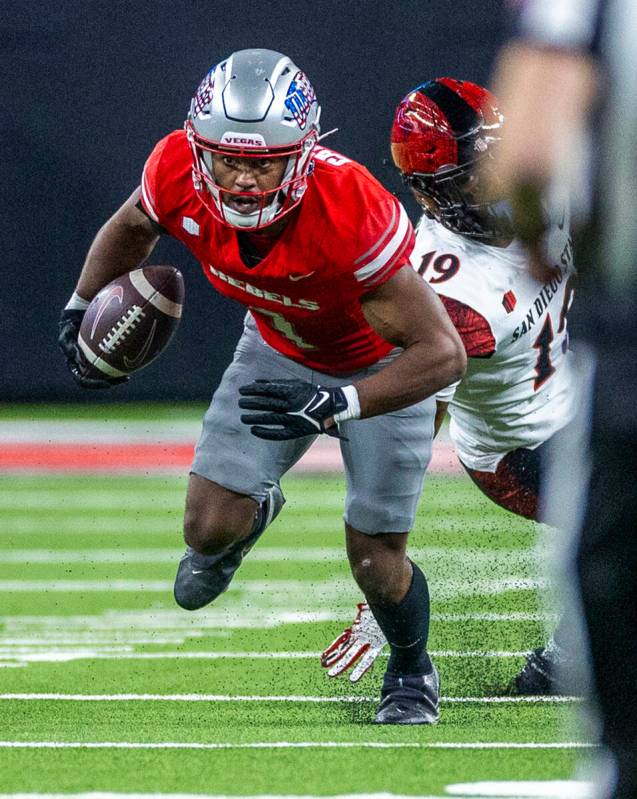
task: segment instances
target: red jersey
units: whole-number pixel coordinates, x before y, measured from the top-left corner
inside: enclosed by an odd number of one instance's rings
[[[215,219],[203,205],[193,188],[191,151],[184,131],[173,132],[157,144],[145,166],[141,184],[143,208],[170,234],[184,243],[199,261],[209,281],[220,292],[250,308],[263,339],[278,352],[310,368],[333,375],[361,370],[386,355],[393,348],[372,329],[361,310],[361,297],[389,279],[408,262],[414,243],[414,231],[402,206],[363,166],[326,148],[315,148],[313,169],[303,199],[274,244],[257,266],[248,267],[241,258],[236,230]]]

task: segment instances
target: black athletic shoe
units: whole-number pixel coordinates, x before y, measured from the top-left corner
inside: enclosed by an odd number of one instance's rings
[[[436,724],[439,719],[439,677],[435,666],[431,673],[424,675],[412,675],[402,676],[389,672],[385,673],[381,694],[381,701],[374,722],[378,724]]]
[[[513,681],[513,688],[515,693],[523,695],[558,695],[562,693],[557,673],[561,663],[559,655],[549,648],[540,647],[533,650],[528,656],[525,664]]]
[[[238,542],[224,552],[214,555],[203,555],[188,547],[179,564],[174,586],[174,598],[179,606],[187,610],[195,610],[200,609],[214,600],[227,589],[235,573],[244,558],[270,523],[275,519],[285,502],[279,487],[274,487],[261,511],[256,528],[246,539]]]
[[[187,610],[197,610],[210,603],[226,590],[242,560],[244,554],[236,544],[232,549],[220,555],[212,556],[205,556],[188,547],[179,564],[174,586],[174,594],[175,600],[180,607]]]

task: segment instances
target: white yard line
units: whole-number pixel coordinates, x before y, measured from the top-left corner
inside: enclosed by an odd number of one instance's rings
[[[182,555],[182,550],[177,548],[137,549],[112,549],[51,550],[41,549],[0,550],[0,564],[23,564],[44,563],[49,564],[72,563],[113,563],[117,564],[138,563],[174,563]],[[500,564],[504,562],[537,567],[539,560],[536,550],[504,549],[482,549],[425,547],[409,549],[409,553],[412,558],[420,561],[435,560],[491,565],[496,561]],[[345,547],[301,547],[295,548],[259,546],[250,553],[250,562],[345,562]]]
[[[106,792],[101,792],[56,794],[52,793],[26,793],[0,794],[0,799],[448,799],[448,797],[441,796],[403,795],[388,793],[365,793],[341,795],[275,795],[269,794],[227,795],[156,793],[151,794]]]
[[[141,591],[152,592],[166,592],[172,590],[173,582],[165,580],[71,580],[0,580],[0,593],[29,593],[52,592],[61,593],[84,592],[137,592]]]
[[[76,646],[85,644],[94,645],[154,645],[183,644],[186,639],[201,637],[207,633],[193,633],[186,630],[172,634],[163,633],[155,635],[150,632],[141,636],[137,631],[126,634],[125,632],[109,631],[98,633],[87,633],[83,635],[61,635],[44,631],[31,637],[6,637],[0,634],[0,653],[8,647],[13,649],[23,647],[31,650],[35,648],[50,648],[56,646]]]
[[[134,632],[147,635],[158,633],[183,631],[184,635],[215,637],[227,637],[231,628],[267,629],[285,624],[299,624],[329,622],[334,623],[351,622],[353,618],[353,605],[349,608],[338,610],[292,611],[279,607],[264,608],[212,607],[204,614],[192,615],[170,610],[107,611],[92,615],[54,616],[0,616],[0,622],[4,627],[4,634],[17,637],[27,634],[41,638],[51,633],[62,635],[89,634],[96,632],[106,635],[130,634]],[[434,613],[431,618],[435,622],[458,623],[474,622],[505,623],[547,622],[556,620],[557,615],[531,612],[492,613],[470,612],[460,614]]]
[[[89,490],[65,493],[48,493],[37,491],[7,492],[0,496],[0,511],[31,512],[37,510],[47,510],[65,513],[79,513],[86,514],[89,510],[96,513],[129,513],[136,510],[142,510],[153,514],[173,512],[181,514],[183,510],[184,492],[160,492],[146,496],[146,492],[127,493],[107,489],[103,491]]]
[[[13,661],[24,663],[55,663],[82,660],[107,660],[111,661],[150,660],[225,660],[233,659],[254,660],[300,660],[309,659],[318,661],[321,653],[317,652],[225,652],[221,651],[205,652],[190,651],[152,652],[134,652],[131,647],[122,647],[98,646],[73,649],[60,649],[58,644],[27,647],[4,647],[0,639],[0,660]],[[447,651],[431,651],[430,655],[435,658],[520,658],[525,656],[528,652],[465,652],[451,650]],[[381,653],[380,657],[387,657],[389,653]]]
[[[519,781],[485,781],[470,783],[449,784],[445,788],[446,795],[467,799],[471,797],[481,797],[485,799],[495,799],[499,797],[514,799],[519,798],[530,799],[534,796],[538,799],[592,799],[599,794],[600,788],[592,782],[579,780],[557,780]]]
[[[7,511],[49,510],[58,511],[74,511],[85,514],[89,510],[94,511],[118,513],[137,510],[150,511],[154,513],[173,511],[182,514],[185,496],[185,490],[175,491],[173,487],[168,491],[160,491],[146,496],[146,492],[137,490],[129,492],[114,490],[106,487],[102,490],[79,490],[66,494],[58,492],[48,493],[36,489],[31,491],[7,492],[0,495],[0,509]],[[344,497],[326,492],[324,495],[304,495],[302,499],[295,499],[293,508],[306,510],[311,509],[326,511],[343,511]],[[328,522],[334,523],[334,519],[329,517]]]
[[[53,592],[59,593],[90,592],[154,592],[161,593],[172,592],[174,581],[148,579],[84,580],[69,579],[65,580],[0,580],[0,593],[30,593]],[[322,599],[355,596],[355,590],[351,581],[343,578],[324,581],[275,579],[271,580],[243,580],[230,586],[228,593],[249,593],[264,596],[270,594],[274,596],[285,594],[291,602],[297,596],[307,601],[318,596]],[[441,599],[459,596],[477,596],[496,595],[506,592],[535,591],[548,585],[544,578],[537,579],[514,575],[499,579],[479,579],[471,581],[460,579],[432,579],[431,584],[435,589],[437,598]]]
[[[57,532],[68,534],[90,534],[98,531],[102,532],[148,534],[182,532],[183,495],[181,500],[165,510],[152,505],[152,501],[142,502],[132,508],[125,508],[116,504],[116,498],[111,501],[109,508],[99,512],[89,505],[85,507],[72,504],[68,506],[60,505],[50,509],[51,515],[36,516],[28,514],[28,500],[17,509],[23,513],[4,521],[0,533],[13,536],[21,534],[50,534],[53,525]],[[289,511],[277,519],[276,528],[289,530],[300,538],[306,533],[325,532],[340,536],[342,529],[341,513],[343,509],[343,499],[331,507],[333,514],[321,515],[315,511],[325,509],[325,504],[319,500],[311,506],[305,502],[290,506]],[[438,533],[450,533],[452,540],[458,529],[457,517],[451,515],[437,518],[431,525]],[[477,535],[484,531],[481,525],[477,521],[469,527]],[[308,508],[307,515],[300,515],[299,511]]]
[[[132,701],[205,702],[273,702],[329,704],[378,702],[378,696],[316,696],[294,695],[227,695],[205,694],[71,694],[49,693],[0,693],[0,700],[13,701],[60,701],[83,702],[128,702]],[[564,696],[494,696],[490,697],[441,697],[441,702],[451,704],[461,703],[466,704],[568,704],[581,701],[578,697]]]
[[[431,613],[431,621],[448,622],[466,622],[470,621],[503,622],[547,622],[557,620],[558,615],[553,613],[523,612],[495,613],[479,612],[470,612],[461,614],[441,613]]]
[[[450,796],[466,797],[482,797],[486,799],[498,797],[537,797],[543,799],[592,799],[594,792],[592,783],[570,780],[550,781],[508,781],[469,783],[445,786],[445,796],[402,795],[391,793],[369,793],[330,795],[283,795],[261,794],[235,796],[226,794],[218,795],[161,793],[145,794],[140,793],[96,792],[70,794],[40,793],[26,793],[0,794],[0,799],[446,799]]]
[[[239,659],[291,660],[304,659],[316,660],[321,657],[321,652],[299,651],[254,651],[182,651],[160,652],[133,652],[130,646],[115,647],[116,640],[99,643],[86,640],[77,642],[51,641],[50,643],[34,642],[29,646],[22,640],[19,645],[9,645],[10,642],[0,637],[0,659],[13,654],[19,655],[41,652],[54,649],[59,646],[77,646],[81,643],[97,645],[95,651],[109,659],[111,654],[117,659],[195,659],[216,660]],[[524,658],[530,651],[470,651],[448,650],[429,650],[430,657],[439,658]],[[124,642],[128,644],[140,643],[147,644],[156,644],[167,643],[160,638],[156,639],[152,638],[145,640]],[[388,657],[388,652],[382,652],[379,657]]]
[[[303,741],[293,742],[283,741],[242,743],[160,742],[111,742],[12,741],[0,741],[0,748],[33,749],[140,749],[225,750],[248,749],[358,749],[362,748],[377,749],[406,749],[425,750],[429,749],[488,750],[500,749],[505,750],[534,750],[591,749],[596,748],[595,744],[569,741],[563,742],[434,742],[427,743],[411,742],[387,742],[369,741],[365,742]]]
[[[60,443],[64,444],[77,443],[97,444],[102,443],[134,443],[138,441],[148,443],[156,443],[166,441],[171,443],[196,441],[201,428],[200,421],[166,420],[157,422],[153,421],[121,420],[71,420],[63,422],[15,419],[17,420],[1,420],[0,425],[0,444],[18,443],[43,444]]]
[[[17,535],[50,534],[53,526],[57,533],[76,535],[102,533],[129,535],[133,532],[137,535],[169,535],[179,536],[183,527],[181,514],[170,515],[165,512],[158,513],[143,509],[143,516],[127,518],[125,523],[121,514],[114,516],[96,516],[85,511],[70,511],[74,516],[65,515],[54,522],[49,518],[30,517],[27,513],[23,516],[3,520],[0,530],[0,536],[5,534],[13,537]]]

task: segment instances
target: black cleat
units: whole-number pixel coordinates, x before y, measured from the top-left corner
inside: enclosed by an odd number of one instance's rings
[[[385,673],[381,694],[381,701],[373,723],[380,724],[436,724],[439,719],[439,677],[435,666],[432,672],[424,675],[410,675],[402,676],[389,672]]]
[[[229,549],[215,555],[203,555],[188,547],[179,564],[174,586],[174,597],[177,604],[185,610],[197,610],[212,602],[227,589],[235,573],[244,558],[270,523],[276,518],[285,501],[282,493],[276,485],[260,508],[255,528],[249,536],[233,545]]]
[[[174,586],[174,594],[175,600],[180,607],[187,610],[196,610],[210,603],[226,590],[242,560],[243,554],[240,546],[236,545],[229,550],[221,554],[210,556],[203,555],[188,547],[179,564]]]
[[[534,649],[527,657],[526,663],[513,681],[513,691],[518,694],[525,695],[560,695],[565,693],[562,687],[562,669],[567,663],[566,659],[558,648],[550,645]]]

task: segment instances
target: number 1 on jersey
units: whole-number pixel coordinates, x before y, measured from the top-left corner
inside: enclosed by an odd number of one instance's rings
[[[315,349],[315,346],[303,340],[299,335],[293,326],[282,314],[262,308],[256,308],[250,307],[252,312],[264,315],[268,317],[272,320],[272,327],[282,335],[301,349]]]

